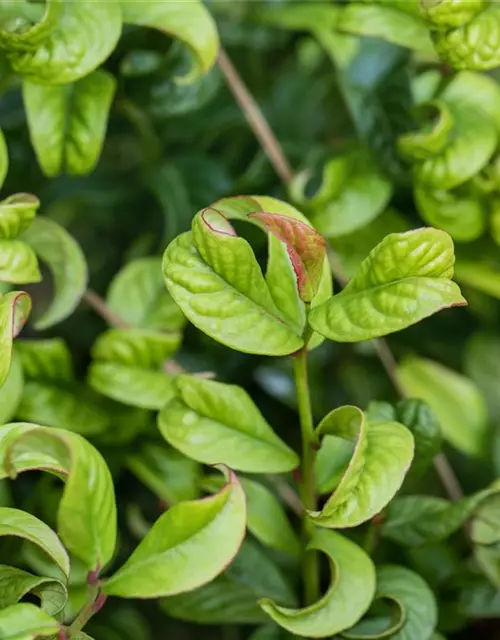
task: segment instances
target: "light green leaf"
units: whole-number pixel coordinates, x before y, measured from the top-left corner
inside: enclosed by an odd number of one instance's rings
[[[152,443],[143,445],[139,451],[127,458],[127,466],[147,487],[170,506],[179,502],[196,499],[199,495],[199,482],[201,475],[201,466],[196,462],[188,458],[177,451],[164,445]]]
[[[424,221],[442,229],[448,233],[456,240],[460,242],[470,242],[483,235],[487,227],[487,209],[483,200],[477,197],[469,184],[463,185],[452,191],[436,190],[431,190],[427,187],[416,183],[414,190],[415,203],[420,214]]]
[[[341,342],[356,342],[381,336],[403,329],[444,308],[466,304],[457,285],[450,280],[453,274],[454,255],[452,239],[445,233],[437,229],[425,228],[398,234],[391,234],[375,247],[363,262],[357,274],[342,291],[311,311],[309,318],[312,328],[328,338]]]
[[[433,47],[427,27],[418,14],[403,10],[393,2],[389,3],[383,3],[379,1],[373,2],[352,2],[342,12],[336,28],[357,35],[378,37],[398,45],[422,52],[427,53],[433,52]]]
[[[59,623],[43,611],[31,604],[22,603],[13,605],[0,611],[0,637],[4,640],[34,640],[41,637],[49,637],[57,634],[60,628]]]
[[[52,338],[43,340],[37,339],[31,340],[21,339],[16,342],[16,350],[19,354],[22,363],[22,367],[26,378],[31,379],[56,382],[61,381],[71,381],[74,377],[73,366],[71,354],[65,341],[60,338]]]
[[[3,184],[7,174],[9,166],[9,162],[8,151],[4,135],[0,129],[0,189]]]
[[[429,640],[432,633],[437,623],[437,605],[434,595],[424,580],[417,574],[404,567],[392,565],[384,565],[377,568],[377,586],[375,598],[389,600],[397,607],[397,614],[393,621],[368,617],[343,634],[346,638],[357,640],[388,637],[394,640]]]
[[[460,260],[456,262],[455,271],[455,276],[458,282],[464,285],[469,286],[479,291],[495,298],[500,299],[500,272],[498,268],[485,262],[468,260]]]
[[[222,462],[234,469],[252,473],[278,473],[293,470],[299,463],[298,457],[273,431],[247,393],[239,387],[185,375],[177,378],[178,397],[163,408],[158,417],[158,425],[161,433],[172,446],[194,460],[207,464]]]
[[[11,292],[0,297],[0,387],[3,385],[9,373],[12,355],[12,346],[13,340],[19,333],[22,329],[31,311],[31,300],[27,293],[21,292]]]
[[[247,526],[249,531],[264,545],[273,549],[287,553],[295,557],[300,554],[300,543],[279,501],[270,490],[260,483],[246,478],[239,478],[245,493],[247,502]],[[202,486],[209,491],[219,490],[222,485],[219,476],[210,476],[203,479]]]
[[[477,73],[470,71],[462,71],[454,75],[450,82],[444,89],[441,95],[441,99],[452,105],[468,105],[473,108],[482,112],[485,117],[494,122],[498,130],[500,130],[500,87],[498,83],[494,78],[482,73]]]
[[[379,422],[369,422],[361,410],[352,406],[345,406],[332,411],[323,419],[317,428],[317,436],[333,435],[356,443],[352,458],[336,490],[324,505],[321,511],[308,513],[317,525],[332,528],[342,528],[356,526],[368,520],[381,511],[393,497],[400,487],[413,458],[414,442],[410,431],[395,421]]]
[[[94,570],[107,564],[113,555],[116,538],[116,510],[112,477],[102,456],[92,445],[79,435],[58,429],[23,423],[13,423],[3,426],[0,432],[0,477],[12,476],[30,469],[43,469],[65,478],[66,482],[57,517],[59,534],[67,549],[90,569]]]
[[[16,284],[25,283],[37,282],[41,280],[41,276],[36,255],[32,249],[24,242],[17,240],[0,240],[0,281],[12,283]]]
[[[355,445],[351,442],[335,436],[326,435],[323,439],[319,450],[316,457],[315,466],[317,490],[320,494],[331,493],[338,485],[352,457]]]
[[[28,230],[23,234],[22,239],[30,245],[43,262],[47,264],[51,271],[54,283],[54,298],[50,306],[35,322],[35,327],[39,330],[46,329],[63,320],[71,314],[79,303],[87,285],[87,268],[84,256],[80,247],[71,235],[62,227],[52,220],[37,218]],[[111,1],[105,4],[113,4]]]
[[[65,605],[67,597],[66,587],[63,583],[55,579],[36,576],[15,567],[0,565],[0,610],[17,603],[30,592],[35,596],[39,598],[41,602],[42,609],[50,615],[55,616],[62,610]]]
[[[14,70],[26,80],[47,84],[67,84],[85,76],[98,67],[110,54],[114,49],[120,36],[122,25],[120,4],[116,1],[81,0],[76,3],[70,0],[48,0],[43,18],[38,24],[21,32],[4,30],[0,31],[0,46],[7,51],[7,56]]]
[[[109,595],[136,598],[152,598],[176,594],[191,590],[213,580],[226,567],[236,554],[244,537],[246,513],[244,492],[232,472],[226,471],[228,482],[221,492],[212,497],[197,501],[183,502],[172,507],[158,519],[146,536],[123,566],[104,584],[103,591]]]
[[[43,522],[29,513],[16,509],[4,507],[0,507],[0,536],[14,536],[22,538],[31,542],[43,549],[52,559],[63,572],[67,578],[69,575],[69,557],[57,535]]]
[[[23,193],[19,193],[11,196],[0,202],[0,240],[8,240],[16,238],[31,225],[35,217],[37,211],[40,205],[40,201],[34,195]]]
[[[330,160],[324,167],[322,181],[319,191],[313,198],[307,199],[305,191],[309,177],[307,173],[299,174],[291,184],[291,195],[298,205],[308,212],[312,223],[319,232],[330,239],[346,235],[368,224],[385,209],[392,194],[392,185],[379,171],[376,165],[366,151],[358,151],[353,153]]]
[[[107,362],[113,362],[145,369],[155,369],[174,354],[180,345],[181,334],[177,333],[162,333],[145,329],[138,329],[134,328],[126,329],[117,328],[109,330],[99,336],[92,349],[92,357],[97,360]]]
[[[31,139],[42,171],[48,177],[54,177],[65,171],[71,175],[85,175],[94,169],[100,157],[106,132],[108,117],[116,87],[116,81],[112,75],[104,71],[98,70],[72,84],[48,86],[27,82],[23,83],[23,96]]]
[[[405,359],[398,368],[398,375],[404,389],[409,396],[421,399],[428,403],[440,422],[444,438],[461,451],[468,455],[479,456],[484,450],[488,419],[485,401],[479,390],[472,381],[458,373],[430,360],[413,357]]]
[[[192,1],[187,5],[180,3],[158,2],[150,0],[121,0],[124,22],[158,29],[179,40],[188,46],[195,59],[195,66],[188,76],[180,79],[184,82],[192,82],[211,69],[215,63],[219,47],[219,40],[216,25],[210,14],[201,1],[197,0]]]
[[[333,531],[316,530],[307,549],[321,551],[329,557],[332,577],[329,589],[319,601],[303,609],[291,609],[279,606],[269,600],[261,600],[259,604],[270,617],[283,628],[295,634],[311,638],[332,636],[353,625],[367,611],[375,592],[375,568],[370,558],[362,549],[346,538]]]
[[[0,388],[0,425],[4,424],[10,420],[15,415],[23,393],[24,379],[23,370],[19,356],[16,348],[12,355],[10,370],[4,383]]]
[[[465,372],[476,384],[484,397],[488,408],[489,417],[496,422],[500,421],[500,396],[498,392],[500,381],[500,338],[492,333],[481,333],[479,332],[472,335],[466,346],[465,353]]]
[[[161,273],[161,257],[148,257],[132,261],[125,265],[112,281],[107,294],[107,303],[111,310],[133,327],[169,331],[180,331],[185,323],[184,315],[166,290]]]
[[[483,545],[492,545],[500,542],[500,493],[494,492],[486,496],[479,505],[474,515],[471,525],[471,538],[476,544]]]

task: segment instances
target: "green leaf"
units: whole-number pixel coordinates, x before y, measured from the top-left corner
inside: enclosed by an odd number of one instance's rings
[[[3,184],[7,174],[9,166],[9,162],[8,151],[4,135],[0,129],[0,189]]]
[[[498,268],[485,262],[469,260],[460,260],[456,262],[455,271],[455,276],[458,282],[464,285],[469,286],[479,291],[495,298],[500,299],[500,274]]]
[[[470,242],[483,235],[487,227],[487,210],[483,201],[474,194],[473,189],[469,183],[459,187],[455,190],[450,191],[438,190],[432,190],[417,183],[414,190],[415,203],[420,214],[424,221],[442,229],[448,233],[456,240],[460,242]]]
[[[0,478],[10,476],[32,469],[47,470],[65,479],[66,483],[57,516],[58,532],[66,547],[75,557],[83,561],[89,569],[94,570],[107,564],[113,555],[116,538],[116,511],[113,482],[108,468],[100,453],[89,443],[79,435],[55,428],[22,423],[5,424],[0,432]]]
[[[494,122],[498,130],[500,130],[500,87],[498,83],[494,78],[481,73],[477,73],[469,71],[462,71],[454,75],[450,82],[443,90],[441,97],[444,101],[452,105],[468,105],[479,111],[481,111],[486,118]]]
[[[300,543],[279,501],[269,489],[260,483],[246,478],[241,478],[240,481],[245,493],[247,502],[247,526],[249,531],[265,546],[288,554],[295,557],[300,554]],[[210,491],[220,490],[221,484],[219,476],[208,476],[202,482],[203,487]]]
[[[321,186],[315,196],[309,199],[304,195],[309,177],[308,173],[298,174],[290,186],[291,196],[298,205],[309,212],[309,216],[316,229],[328,238],[334,238],[346,235],[368,224],[385,209],[392,194],[392,185],[380,172],[368,153],[364,151],[358,151],[329,160],[324,166]]]
[[[417,574],[404,567],[392,565],[384,565],[377,568],[377,586],[375,598],[389,600],[397,607],[397,614],[392,621],[370,617],[363,620],[343,635],[347,638],[354,640],[389,637],[395,640],[429,640],[437,622],[437,606],[434,595],[424,580]]]
[[[268,615],[284,629],[301,636],[316,638],[334,635],[353,625],[366,612],[375,593],[375,568],[370,558],[362,549],[346,538],[335,532],[320,530],[316,530],[307,549],[321,551],[329,557],[332,577],[329,589],[319,601],[303,609],[291,609],[279,606],[269,600],[262,600],[258,603]]]
[[[479,495],[465,498],[456,502],[451,502],[442,498],[431,496],[406,496],[398,497],[389,504],[385,512],[385,519],[381,528],[382,535],[404,546],[418,546],[438,542],[447,538],[461,527],[470,516],[483,496]]]
[[[425,228],[399,234],[391,234],[375,247],[363,262],[357,274],[342,291],[311,311],[309,318],[311,326],[319,333],[337,342],[356,342],[381,336],[403,329],[444,308],[466,304],[457,285],[450,280],[453,274],[454,255],[452,240],[445,232],[430,228]]]
[[[234,474],[226,470],[227,484],[221,492],[212,497],[197,501],[184,502],[172,507],[158,519],[146,536],[127,561],[103,586],[105,594],[134,598],[152,598],[180,593],[194,589],[214,579],[224,569],[237,553],[244,535],[246,514],[244,493]]]
[[[179,502],[196,499],[199,495],[198,487],[202,469],[198,463],[186,457],[175,450],[163,445],[151,443],[143,445],[138,452],[128,457],[127,466],[147,487],[170,506]]]
[[[22,603],[13,605],[0,611],[0,637],[4,640],[34,640],[41,637],[49,637],[57,634],[60,628],[59,623],[43,611],[31,604],[26,604]]]
[[[352,457],[354,449],[353,443],[335,436],[326,435],[322,440],[321,445],[316,457],[315,468],[317,489],[320,494],[330,493],[337,487]]]
[[[29,340],[21,339],[16,342],[16,349],[20,356],[24,373],[26,378],[38,380],[59,382],[60,381],[70,381],[74,378],[72,358],[66,342],[60,338],[52,338],[43,340],[39,339]]]
[[[10,369],[4,383],[0,388],[0,425],[4,424],[10,420],[16,413],[23,393],[24,381],[23,369],[21,363],[17,350],[13,351]]]
[[[466,346],[465,353],[465,372],[475,383],[484,397],[488,408],[488,413],[491,420],[497,422],[500,418],[500,397],[498,393],[498,389],[500,381],[500,338],[492,333],[481,333],[480,332],[472,335]]]
[[[52,274],[55,296],[49,307],[35,322],[35,327],[39,330],[46,329],[63,320],[71,314],[79,303],[85,291],[87,283],[87,268],[84,256],[80,247],[70,234],[62,227],[52,220],[37,218],[28,230],[23,234],[22,239],[32,247],[41,260],[47,264]],[[111,1],[106,5],[113,5]]]
[[[16,238],[31,225],[35,217],[37,211],[40,205],[40,201],[34,195],[22,193],[13,195],[0,202],[0,239],[5,240],[10,240]]]
[[[440,422],[444,438],[461,451],[468,455],[479,456],[484,450],[488,419],[485,401],[479,390],[472,381],[458,373],[430,360],[413,357],[405,359],[398,368],[398,375],[404,389],[409,396],[421,399],[428,403]]]
[[[474,543],[481,545],[492,545],[500,542],[500,493],[494,492],[481,501],[474,515],[471,525],[471,538]]]
[[[66,587],[63,583],[55,579],[36,576],[17,568],[3,565],[0,565],[0,610],[17,603],[30,592],[35,596],[39,598],[41,602],[42,609],[50,615],[55,616],[62,610],[65,605],[67,597]]]
[[[122,329],[118,328],[108,330],[99,336],[92,349],[92,356],[97,360],[115,362],[147,369],[154,369],[172,356],[179,347],[181,337],[179,333],[162,333],[145,329]]]
[[[414,438],[415,444],[415,452],[413,461],[407,477],[414,478],[420,476],[431,464],[435,456],[439,453],[442,442],[442,437],[441,428],[437,417],[426,403],[420,400],[410,399],[406,399],[399,402],[396,407],[396,420],[406,426],[411,432]]]
[[[21,292],[12,292],[0,297],[0,387],[3,385],[9,373],[12,356],[12,346],[13,340],[22,329],[31,311],[31,300],[27,293]]]
[[[27,80],[47,84],[67,84],[87,75],[106,60],[115,47],[120,36],[122,25],[120,4],[116,1],[102,2],[104,1],[82,0],[77,3],[67,0],[48,0],[43,18],[35,27],[20,32],[4,30],[0,31],[0,47],[7,51],[7,56],[14,71]]]
[[[324,505],[321,511],[309,512],[309,516],[320,526],[335,528],[353,527],[367,521],[382,510],[400,488],[413,457],[414,442],[411,433],[402,425],[394,421],[378,422],[369,422],[361,410],[352,406],[345,406],[332,411],[321,421],[316,432],[319,437],[325,434],[336,436],[355,443],[355,448],[350,462],[337,488]]]
[[[173,331],[180,331],[185,323],[185,319],[181,311],[166,290],[161,273],[161,257],[148,257],[131,261],[115,276],[109,288],[106,300],[110,309],[125,321],[134,327],[156,330]]]
[[[23,83],[23,96],[31,139],[42,171],[48,177],[54,177],[65,171],[71,175],[85,175],[94,169],[99,159],[104,141],[109,113],[116,88],[116,81],[112,75],[104,71],[98,70],[72,84],[48,86],[27,82]]]
[[[24,242],[17,240],[0,240],[0,282],[7,282],[15,284],[37,282],[41,280],[41,276],[36,255],[32,249]]]
[[[178,80],[185,82],[192,82],[210,70],[215,63],[219,47],[219,40],[216,25],[210,14],[201,1],[197,0],[190,2],[189,6],[176,3],[157,2],[150,0],[121,0],[124,22],[153,28],[164,32],[170,36],[178,39],[188,46],[194,57],[195,65],[189,75]]]
[[[207,464],[222,462],[237,470],[253,473],[278,473],[292,470],[299,464],[298,456],[284,443],[275,434],[247,393],[239,387],[185,375],[177,378],[178,397],[164,407],[158,417],[158,425],[161,433],[172,446],[194,460]]]
[[[374,2],[354,2],[348,5],[342,13],[337,25],[338,29],[357,35],[378,37],[403,47],[407,47],[413,50],[428,53],[433,52],[433,47],[427,27],[419,15],[412,12],[402,10],[396,3],[384,3],[378,1]]]
[[[0,507],[0,536],[7,536],[5,535],[20,537],[33,543],[45,551],[63,572],[66,577],[68,577],[70,568],[68,555],[57,535],[43,522],[29,513],[16,509],[4,507]]]

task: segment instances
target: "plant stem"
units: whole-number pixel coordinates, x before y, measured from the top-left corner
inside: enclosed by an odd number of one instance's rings
[[[304,542],[303,567],[304,595],[306,604],[311,604],[319,598],[319,571],[318,560],[316,552],[306,552],[305,548],[314,532],[315,525],[307,516],[306,510],[317,510],[317,503],[315,481],[315,460],[316,452],[315,448],[314,427],[309,388],[307,366],[307,348],[305,347],[293,356],[293,363],[297,394],[302,441],[302,460],[299,486],[301,499],[304,509],[302,516],[302,522]]]
[[[68,638],[70,639],[76,637],[85,626],[95,613],[97,613],[102,607],[106,598],[103,594],[99,594],[99,584],[90,584],[88,587],[88,597],[87,602],[76,618],[68,629]]]

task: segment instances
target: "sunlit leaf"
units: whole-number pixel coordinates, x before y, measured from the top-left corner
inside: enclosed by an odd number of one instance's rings
[[[26,243],[19,240],[0,240],[0,281],[17,284],[24,283],[38,282],[41,278],[36,255],[34,252]]]
[[[43,611],[31,604],[23,603],[10,606],[0,611],[0,637],[6,640],[34,640],[41,637],[46,638],[58,633],[60,627],[58,622]]]
[[[293,470],[299,463],[298,457],[273,431],[249,396],[242,388],[213,381],[182,375],[177,380],[178,396],[164,407],[158,416],[158,425],[162,434],[171,445],[189,457],[205,464],[214,464],[221,462],[237,470],[255,473],[278,473]]]
[[[25,292],[13,292],[0,296],[0,387],[4,383],[9,373],[12,354],[12,347],[13,339],[16,337],[23,327],[31,310],[31,299]]]

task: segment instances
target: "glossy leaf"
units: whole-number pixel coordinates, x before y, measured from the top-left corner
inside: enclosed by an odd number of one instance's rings
[[[47,578],[36,576],[15,567],[0,565],[0,610],[17,603],[30,592],[41,600],[42,609],[50,615],[55,616],[63,609],[67,598],[66,588],[63,583],[52,578]]]
[[[433,48],[427,27],[418,14],[404,10],[394,3],[372,2],[353,2],[342,12],[337,26],[340,30],[357,35],[378,37],[398,45],[426,53],[432,52]],[[407,0],[406,4],[412,4]]]
[[[439,420],[444,438],[461,451],[469,455],[478,456],[484,451],[485,439],[487,431],[487,411],[484,399],[479,390],[472,381],[458,373],[430,360],[414,357],[405,359],[398,369],[398,374],[404,389],[409,396],[422,399],[427,402]]]
[[[93,570],[108,563],[113,554],[116,540],[116,512],[113,482],[108,468],[100,453],[89,443],[79,435],[58,429],[23,423],[14,423],[3,426],[0,435],[0,477],[14,476],[24,471],[34,469],[48,470],[65,479],[66,483],[58,512],[58,532],[66,547],[73,555],[83,561],[88,568]]]
[[[132,326],[136,327],[168,331],[178,331],[184,326],[185,319],[181,311],[166,290],[161,273],[161,259],[156,257],[148,257],[131,261],[117,274],[111,283],[107,296],[107,303],[111,310]]]
[[[52,220],[37,218],[21,238],[30,245],[42,261],[47,264],[52,274],[54,286],[54,298],[48,309],[36,320],[35,327],[40,330],[48,328],[63,320],[72,313],[81,300],[87,284],[87,268],[84,256],[78,244],[65,229]],[[113,5],[112,1],[106,4]]]
[[[22,603],[13,605],[0,611],[0,636],[5,640],[34,640],[41,637],[46,638],[58,633],[60,628],[59,623],[46,613],[40,609],[31,604]]]
[[[14,350],[11,361],[10,369],[4,383],[0,388],[0,424],[4,424],[10,420],[15,415],[23,393],[24,379],[23,370],[18,353]]]
[[[38,282],[41,278],[36,255],[32,249],[24,242],[17,240],[0,240],[0,281],[17,284],[24,283]]]
[[[341,342],[354,342],[370,339],[403,329],[444,308],[466,304],[457,285],[450,280],[453,274],[454,255],[452,239],[444,232],[429,228],[388,236],[374,248],[362,264],[358,272],[342,292],[312,310],[309,317],[310,324],[315,330],[329,338]]]
[[[5,240],[10,240],[16,238],[31,225],[35,217],[37,211],[40,205],[40,201],[34,195],[23,193],[11,196],[0,202],[0,239]]]
[[[45,84],[66,84],[85,76],[99,66],[112,52],[121,34],[122,21],[119,3],[115,1],[108,2],[85,0],[77,3],[66,0],[48,0],[43,17],[38,24],[20,33],[4,30],[0,31],[0,47],[6,50],[7,56],[14,71],[27,80]],[[70,40],[67,33],[71,33]]]
[[[47,525],[37,518],[27,512],[16,509],[4,507],[0,507],[0,536],[10,535],[25,539],[35,544],[45,551],[63,572],[67,578],[69,575],[69,559],[67,553],[58,537]]]
[[[375,593],[375,570],[371,560],[362,549],[336,532],[316,530],[307,549],[321,551],[329,557],[332,576],[329,589],[319,601],[303,609],[291,609],[279,606],[269,600],[261,600],[259,604],[268,615],[283,628],[297,635],[314,638],[334,635],[351,626],[366,612]]]
[[[394,421],[380,422],[369,422],[358,407],[345,406],[332,411],[322,420],[317,429],[317,436],[333,435],[355,443],[355,448],[350,462],[337,488],[324,505],[321,511],[308,513],[317,525],[332,528],[342,528],[356,526],[368,520],[381,511],[400,488],[413,457],[414,442],[411,433],[402,425]]]
[[[183,501],[196,499],[199,495],[198,485],[201,474],[201,468],[199,464],[171,448],[158,444],[143,444],[139,451],[128,457],[127,465],[134,474],[149,488],[169,506]]]
[[[158,416],[158,425],[162,434],[171,445],[189,457],[205,464],[214,464],[222,462],[234,469],[254,473],[278,473],[293,470],[299,463],[297,455],[284,443],[274,433],[246,392],[239,387],[185,375],[181,375],[177,380],[178,397],[164,407]]]
[[[185,82],[191,82],[208,72],[215,63],[218,52],[219,42],[216,25],[209,12],[199,0],[190,3],[189,6],[177,3],[161,3],[149,0],[124,0],[121,2],[124,22],[153,28],[162,31],[186,44],[195,58],[195,66],[188,76],[180,79]]]
[[[74,378],[72,358],[68,347],[65,341],[61,338],[41,339],[29,340],[21,339],[16,342],[16,349],[20,356],[24,373],[27,379],[31,379],[47,381],[70,381]]]
[[[116,81],[112,75],[104,71],[96,71],[72,84],[48,86],[27,82],[23,84],[23,95],[31,138],[40,166],[47,177],[54,177],[65,171],[71,175],[85,175],[94,169],[100,157],[106,131],[108,115],[116,88]]]
[[[161,516],[124,565],[104,584],[103,591],[107,594],[123,597],[148,598],[177,594],[194,589],[214,579],[226,567],[236,554],[244,537],[246,514],[244,493],[235,476],[227,471],[228,483],[221,492],[212,497],[197,501],[183,502],[174,506]]]
[[[12,354],[12,346],[13,340],[22,329],[31,311],[31,299],[25,292],[13,292],[0,296],[0,388],[5,381],[9,373]]]
[[[416,573],[404,567],[393,565],[384,565],[377,568],[377,586],[375,598],[389,600],[397,607],[397,614],[394,620],[384,625],[386,621],[368,617],[344,634],[345,637],[354,640],[389,637],[398,640],[429,640],[432,633],[437,623],[437,606],[434,595],[424,580]]]

